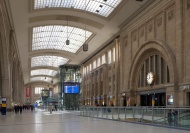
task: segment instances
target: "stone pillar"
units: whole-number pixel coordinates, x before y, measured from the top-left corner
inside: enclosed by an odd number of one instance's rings
[[[15,101],[18,102],[19,102],[19,74],[18,63],[18,59],[16,62],[16,66],[15,79]]]
[[[19,79],[18,83],[19,95],[19,102],[22,103],[23,102],[22,99],[22,93],[21,95],[22,91],[21,86],[22,81],[21,74],[19,71],[19,76],[18,74],[19,78],[18,81]]]
[[[5,97],[7,101],[6,100],[7,105],[7,109],[11,109],[12,107],[11,102],[12,104],[11,97],[11,92],[10,83],[8,78],[3,78],[2,81],[2,97]]]
[[[119,44],[117,38],[115,44],[116,42],[116,53],[114,54],[116,54],[115,69],[115,83],[116,87],[115,94],[116,102],[116,106],[117,106],[121,105],[119,103],[119,99],[120,85],[120,78],[119,71],[120,73],[119,69],[120,70],[119,66],[120,66],[119,62],[120,64],[119,57],[120,59],[119,52]]]
[[[21,81],[21,89],[20,87],[21,91],[21,100],[23,104],[24,102],[24,84],[23,77],[21,75],[22,80]]]
[[[16,63],[17,62],[13,61],[12,75],[12,99],[15,103],[16,101],[15,97],[16,98],[15,92],[16,94]]]
[[[103,68],[103,72],[102,70],[103,74],[103,94],[107,94],[108,92],[108,71],[107,66],[106,64]]]
[[[177,74],[179,76],[175,78],[179,78],[175,81],[174,82],[174,88],[173,88],[175,93],[174,94],[175,100],[174,98],[174,103],[177,107],[179,104],[178,99],[179,95],[178,97],[179,86],[177,85],[180,81],[181,83],[185,77],[185,66],[184,68],[185,62],[185,56],[184,52],[185,54],[184,39],[184,16],[183,9],[186,9],[182,6],[184,6],[183,0],[175,0],[176,16],[176,30],[175,34],[176,32],[176,38],[175,36],[176,42],[176,63],[178,71]]]
[[[82,92],[82,97],[81,101],[84,101],[85,99],[86,88],[85,87],[86,80],[84,74],[85,76],[84,71],[84,65],[81,66],[82,72],[82,77],[83,81],[81,85],[82,86],[82,90],[83,94]],[[85,103],[84,102],[84,104],[85,104]]]

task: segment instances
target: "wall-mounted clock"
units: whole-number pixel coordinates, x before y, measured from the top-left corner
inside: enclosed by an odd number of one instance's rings
[[[153,72],[149,72],[147,75],[147,82],[149,85],[153,84],[154,80],[154,76]]]

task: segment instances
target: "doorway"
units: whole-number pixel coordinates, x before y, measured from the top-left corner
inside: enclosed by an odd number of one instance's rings
[[[146,94],[140,95],[140,102],[141,106],[152,106],[153,104],[153,100],[154,102],[154,106],[165,106],[166,98],[166,93],[165,92],[163,93],[158,93]]]
[[[126,106],[126,96],[123,96],[123,106]]]
[[[187,97],[188,102],[188,106],[190,106],[190,92],[188,92]]]

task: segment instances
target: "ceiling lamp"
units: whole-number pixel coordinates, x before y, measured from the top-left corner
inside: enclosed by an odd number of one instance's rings
[[[68,16],[67,18],[67,36],[66,45],[69,45],[70,44],[70,40],[68,38]]]
[[[83,51],[88,51],[88,44],[86,42],[86,8],[87,4],[86,6],[86,0],[85,1],[85,40],[83,46]]]

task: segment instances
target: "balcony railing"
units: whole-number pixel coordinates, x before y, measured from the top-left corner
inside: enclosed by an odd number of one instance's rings
[[[80,115],[83,116],[100,118],[116,120],[121,121],[131,122],[147,124],[158,125],[169,127],[172,127],[186,129],[190,129],[190,108],[188,107],[179,108],[179,107],[174,108],[158,107],[106,107],[102,106],[104,107],[97,106],[99,107],[86,106],[88,107],[84,106],[80,108]]]

